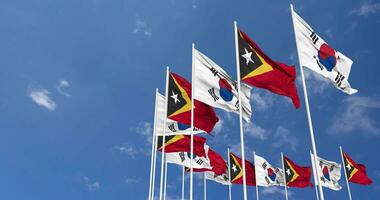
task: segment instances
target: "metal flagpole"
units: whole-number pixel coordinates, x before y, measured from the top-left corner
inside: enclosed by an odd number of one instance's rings
[[[314,186],[316,194],[316,199],[319,200],[318,190],[316,173],[315,170],[316,172],[315,166],[312,164],[314,183]],[[313,152],[309,151],[310,155],[310,158],[313,164],[313,158],[312,153]]]
[[[154,157],[155,149],[154,151],[155,144],[156,128],[156,124],[157,108],[158,92],[158,88],[156,88],[155,97],[155,105],[154,118],[154,122],[152,136],[152,141],[151,158],[150,174],[149,187],[149,195],[148,199],[152,199],[152,187],[154,187],[154,184],[152,183],[153,175],[153,169]]]
[[[154,138],[154,154],[153,169],[152,185],[152,187],[151,200],[155,199],[154,198],[155,190],[155,183],[156,171],[157,149],[157,135],[155,135]]]
[[[231,188],[232,186],[231,179],[230,164],[230,151],[228,147],[228,171],[229,185],[228,184],[229,192],[229,200],[232,200]]]
[[[352,200],[352,198],[349,184],[346,170],[346,166],[344,166],[345,164],[343,154],[342,148],[340,145],[340,152],[343,166],[344,170],[344,172],[346,180],[347,190],[348,188],[349,199]]]
[[[255,173],[256,187],[256,200],[259,200],[259,194],[257,180],[257,173]],[[256,155],[254,151],[254,165],[256,168]]]
[[[167,194],[166,196],[167,182],[167,167],[168,165],[167,160],[165,155],[165,170],[164,175],[165,173],[164,180],[164,186],[163,199],[166,200]]]
[[[162,200],[163,185],[164,167],[165,148],[165,138],[166,120],[167,116],[168,94],[169,73],[169,67],[167,67],[166,72],[166,77],[165,102],[164,114],[165,114],[163,122],[163,130],[164,130],[162,138],[162,146],[161,163],[161,168],[160,185],[160,191],[159,200]]]
[[[284,160],[283,153],[281,152],[282,165],[284,174],[284,178],[285,186],[284,184],[285,192],[285,196],[286,198],[284,199],[288,200],[287,184],[286,177],[286,173],[285,169]]]
[[[240,133],[242,161],[243,178],[243,182],[244,200],[247,200],[247,192],[246,179],[245,160],[245,155],[243,130],[242,111],[241,97],[240,90],[241,92],[240,73],[240,68],[239,55],[238,42],[237,27],[237,23],[238,22],[234,21],[235,41],[236,60],[237,74],[238,91],[239,101],[239,115]]]
[[[203,179],[204,183],[204,200],[207,200],[207,187],[206,183],[207,185],[206,176],[206,172],[204,172],[204,181]]]
[[[191,96],[191,148],[190,153],[191,157],[190,162],[190,200],[193,200],[193,169],[192,165],[193,159],[193,142],[194,136],[193,138],[194,122],[194,88],[195,90],[194,83],[194,76],[195,78],[194,72],[195,74],[194,65],[194,55],[195,45],[196,44],[192,43],[192,74],[191,81],[192,85]]]
[[[185,186],[184,188],[185,180],[185,166],[183,166],[182,169],[182,200],[184,200],[184,196],[185,188],[184,190]]]
[[[307,115],[309,128],[312,146],[313,153],[314,157],[314,165],[318,164],[317,163],[317,158],[316,160],[317,154],[317,153],[314,135],[312,123],[311,115],[310,111],[308,98],[306,86],[303,69],[302,64],[300,59],[300,55],[299,48],[297,40],[297,35],[295,27],[293,12],[294,12],[292,3],[290,4],[292,15],[291,13],[293,24],[294,32],[297,49],[298,57],[299,61],[299,65],[301,73],[301,77],[303,86],[304,97],[305,101]],[[324,197],[322,188],[319,178],[318,179],[317,178],[318,183],[319,195],[321,200],[324,200]],[[318,177],[319,177],[319,173],[317,169],[316,172],[316,173]]]

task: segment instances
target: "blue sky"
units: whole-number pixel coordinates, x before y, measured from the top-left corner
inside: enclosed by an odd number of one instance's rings
[[[126,0],[67,0],[63,1],[31,0],[0,0],[0,188],[0,198],[21,200],[66,199],[78,200],[119,199],[145,199],[148,192],[150,157],[150,139],[152,132],[155,87],[164,92],[165,67],[169,65],[173,71],[189,79],[191,75],[191,43],[195,42],[198,49],[222,66],[232,77],[236,77],[233,26],[233,20],[274,59],[292,65],[297,65],[297,74],[299,69],[288,1],[266,1],[166,0],[157,1],[149,0],[130,1]],[[374,180],[374,184],[366,187],[351,184],[353,199],[374,199],[380,195],[380,161],[377,155],[380,136],[379,112],[380,108],[378,54],[380,27],[380,2],[367,0],[361,1],[292,1],[297,12],[331,45],[354,61],[350,79],[350,84],[360,92],[354,95],[347,96],[319,77],[306,70],[308,90],[318,151],[320,157],[340,162],[339,144],[357,161],[366,164],[369,176]],[[302,107],[296,111],[287,99],[259,89],[253,89],[251,100],[254,111],[251,124],[245,126],[246,152],[250,160],[254,151],[276,165],[280,165],[280,151],[301,165],[310,165],[309,154],[310,142],[299,75],[297,81]],[[220,121],[212,136],[207,136],[208,144],[226,158],[228,146],[239,155],[238,115],[217,110]],[[170,164],[168,178],[168,196],[172,199],[180,198],[180,168]],[[208,197],[214,199],[227,199],[227,187],[208,181]],[[290,189],[290,199],[314,199],[314,188],[301,189]],[[282,188],[260,189],[260,196],[269,199],[282,199]],[[347,199],[346,187],[342,180],[343,191],[337,192],[325,189],[325,197],[329,199]],[[199,200],[202,196],[202,185],[199,175],[195,179],[195,197]],[[242,199],[242,187],[233,185],[233,199]],[[249,187],[249,199],[254,199],[255,187]]]

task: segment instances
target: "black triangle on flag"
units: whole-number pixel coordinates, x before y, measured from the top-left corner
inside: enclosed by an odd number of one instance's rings
[[[182,89],[175,78],[172,73],[170,73],[169,78],[168,94],[167,105],[168,105],[167,110],[167,116],[169,117],[174,114],[179,114],[175,112],[179,111],[182,108],[186,106],[186,104],[190,103],[192,102],[187,102],[182,93],[185,90],[183,89]]]

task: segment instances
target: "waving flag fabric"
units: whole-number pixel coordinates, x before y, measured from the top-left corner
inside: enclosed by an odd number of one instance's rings
[[[333,83],[335,87],[344,92],[351,95],[357,92],[357,90],[352,88],[349,83],[348,80],[353,62],[352,60],[341,53],[335,50],[328,44],[305,22],[297,13],[293,11],[292,13],[295,32],[298,48],[300,64],[329,79]]]
[[[319,177],[317,177],[322,186],[326,187],[333,190],[338,191],[342,189],[343,188],[339,185],[339,181],[341,178],[341,165],[335,162],[326,160],[321,158],[317,157],[317,165],[316,165]],[[313,154],[311,154],[311,159],[314,166],[314,161]]]
[[[196,89],[194,93],[196,99],[205,103],[213,107],[219,108],[225,110],[229,112],[234,112],[239,114],[239,102],[237,82],[230,77],[223,69],[210,59],[199,51],[194,49],[194,86]],[[241,94],[242,108],[243,118],[247,121],[249,121],[251,116],[250,93],[251,87],[245,84],[241,84]]]
[[[226,163],[222,156],[210,148],[207,150],[206,155],[210,162],[211,169],[206,168],[202,169],[195,169],[192,171],[199,172],[211,171],[213,172],[217,175],[221,175],[225,173],[226,169]]]
[[[289,66],[279,62],[274,61],[262,51],[258,45],[252,40],[242,31],[238,29],[237,31],[238,39],[238,45],[240,69],[240,74],[241,80],[253,86],[260,88],[266,89],[274,93],[285,96],[290,97],[295,107],[299,109],[300,102],[295,82],[296,76],[296,71],[294,66]]]
[[[164,112],[165,112],[165,98],[162,94],[158,94],[158,99],[156,107],[156,113],[157,111],[156,118],[156,135],[161,136],[164,134],[163,127],[164,121],[166,116]],[[174,135],[187,134],[191,134],[191,127],[188,125],[183,124],[166,118],[165,135]],[[195,127],[194,128],[193,133],[195,134],[205,132]]]
[[[359,184],[364,185],[368,185],[372,184],[372,181],[368,176],[366,172],[366,166],[362,164],[358,164],[353,161],[352,159],[347,153],[343,152],[344,167],[346,168],[346,172],[348,181],[350,182]]]
[[[169,73],[169,79],[168,92],[167,117],[170,119],[187,125],[191,125],[191,84],[186,80],[180,76],[174,73]],[[197,100],[194,100],[194,126],[209,133],[211,132],[215,125],[219,120],[214,111],[213,108]]]
[[[180,165],[187,167],[190,167],[191,156],[189,152],[174,152],[172,153],[165,153],[167,162],[175,164]],[[195,156],[193,159],[192,163],[192,167],[198,169],[206,169],[211,170],[212,168],[210,161],[210,160],[207,155],[208,153],[209,147],[208,145],[204,145],[204,149],[206,153],[206,156]]]
[[[284,156],[284,170],[286,181],[287,186],[292,187],[298,187],[303,188],[308,186],[312,186],[314,185],[310,182],[311,174],[311,168],[309,167],[304,167],[296,165],[293,161],[288,158],[289,157]]]
[[[254,157],[255,162],[256,182],[258,186],[262,186],[266,187],[271,186],[284,186],[285,184],[284,173],[282,169],[273,166],[269,163],[262,157],[255,155],[255,159]]]
[[[242,162],[241,158],[237,157],[235,154],[231,153],[230,154],[230,171],[231,183],[236,184],[243,184],[243,173]],[[246,184],[251,186],[255,186],[256,185],[255,174],[255,168],[253,164],[246,160],[245,161],[246,180]]]
[[[206,175],[206,179],[211,180],[224,185],[230,185],[229,179],[228,176],[228,170],[226,170],[224,174],[218,175],[211,171],[208,171],[204,172]]]
[[[165,143],[164,141],[165,149],[165,153],[176,152],[190,152],[191,145],[191,137],[187,135],[172,135],[170,136],[165,136]],[[206,140],[205,138],[198,136],[194,136],[194,141],[193,145],[194,149],[194,154],[198,156],[206,156],[206,153],[204,147]],[[157,150],[162,151],[163,136],[158,136],[157,139]]]

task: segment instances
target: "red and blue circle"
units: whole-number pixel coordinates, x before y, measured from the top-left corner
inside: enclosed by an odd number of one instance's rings
[[[335,54],[335,50],[332,48],[326,43],[322,44],[318,52],[318,57],[320,64],[321,64],[329,71],[330,71],[336,66],[337,60]]]
[[[268,168],[267,170],[268,176],[271,180],[272,181],[276,181],[276,176],[277,176],[275,172],[274,172],[272,168]]]
[[[187,130],[187,129],[191,127],[188,125],[177,122],[178,129],[181,131]]]
[[[327,166],[324,166],[322,171],[324,178],[326,178],[329,182],[330,180],[330,175],[329,170]]]
[[[228,102],[232,100],[234,95],[233,96],[232,90],[232,86],[229,84],[227,80],[221,78],[220,80],[219,78],[219,85],[220,89],[219,92],[221,97],[224,101]]]

